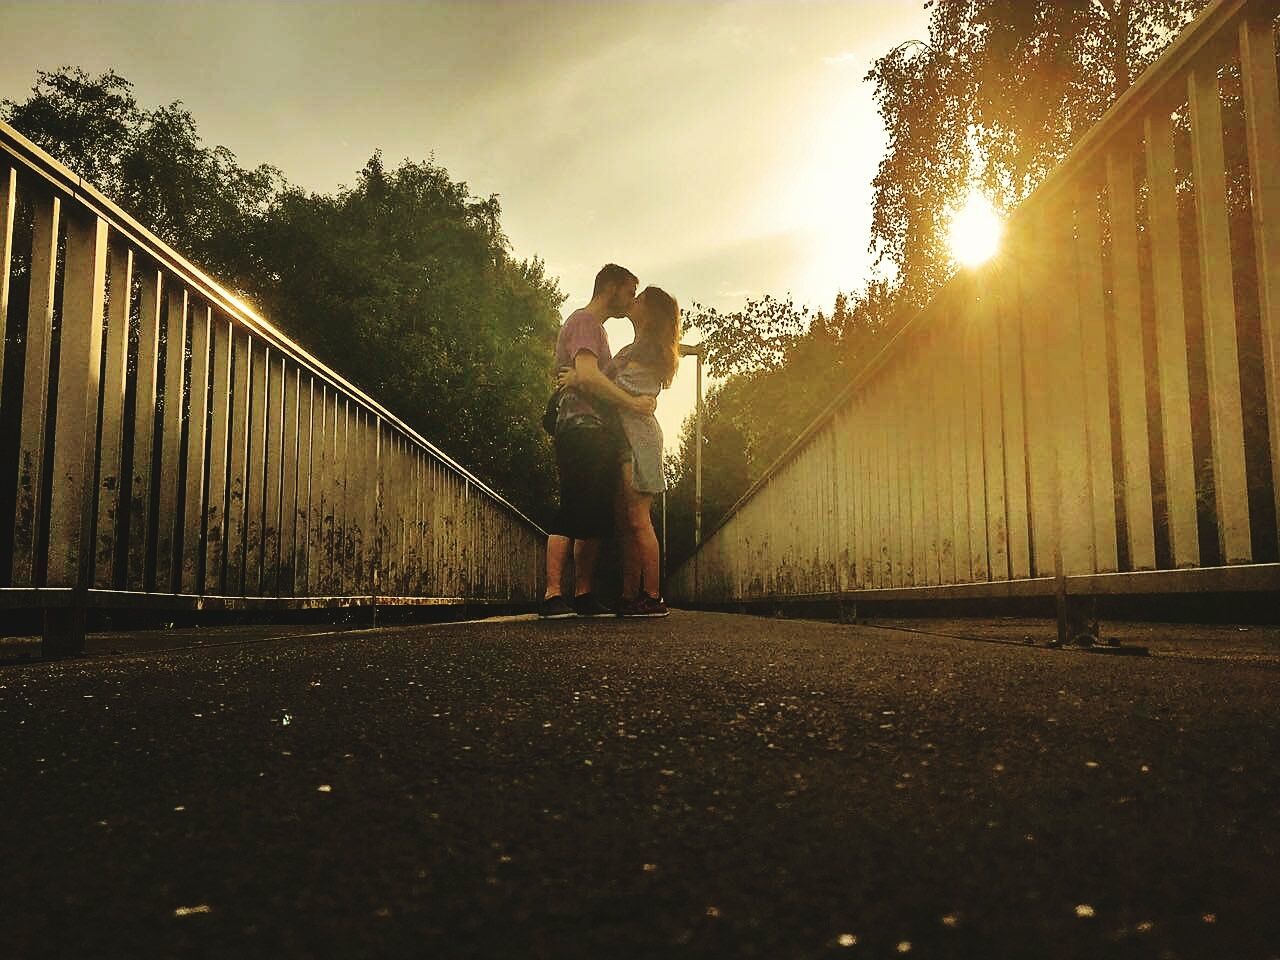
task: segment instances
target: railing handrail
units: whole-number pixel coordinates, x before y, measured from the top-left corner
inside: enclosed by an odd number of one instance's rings
[[[55,189],[64,193],[105,221],[112,230],[127,238],[143,253],[171,273],[233,320],[250,329],[274,348],[288,354],[295,361],[362,404],[382,419],[420,445],[447,466],[541,534],[546,534],[539,525],[460,463],[447,454],[371,396],[287,337],[284,333],[243,302],[104,194],[6,122],[0,119],[0,148]]]
[[[1206,50],[1223,41],[1223,35],[1259,0],[1212,0],[1179,34],[1161,54],[1082,137],[1009,216],[1008,227],[1011,233],[1020,227],[1034,209],[1047,202],[1093,162],[1115,137],[1140,119],[1168,94],[1168,88],[1176,77],[1191,67]],[[689,556],[698,554],[704,545],[805,445],[809,438],[825,426],[847,399],[894,356],[902,340],[939,309],[941,303],[958,294],[960,285],[971,281],[972,272],[961,268],[947,280],[925,306],[911,315],[892,336],[741,495]]]

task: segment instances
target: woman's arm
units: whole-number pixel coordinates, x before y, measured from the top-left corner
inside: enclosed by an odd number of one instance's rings
[[[656,408],[656,401],[654,397],[633,395],[619,387],[599,369],[597,357],[587,351],[580,351],[576,357],[574,369],[560,375],[560,385],[582,389],[613,405],[642,414],[652,414]]]

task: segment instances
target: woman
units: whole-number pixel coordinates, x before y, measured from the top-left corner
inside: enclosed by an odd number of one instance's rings
[[[661,597],[659,582],[659,547],[651,516],[653,496],[666,490],[662,467],[663,435],[655,415],[617,408],[625,441],[620,452],[621,479],[616,500],[616,521],[622,557],[622,598],[617,612],[620,617],[665,617],[669,612]],[[634,327],[634,342],[617,353],[609,367],[608,374],[621,389],[635,396],[657,396],[662,389],[670,386],[679,362],[679,310],[676,301],[664,291],[651,285],[636,298],[627,314]],[[572,371],[561,378],[562,385],[573,386]]]

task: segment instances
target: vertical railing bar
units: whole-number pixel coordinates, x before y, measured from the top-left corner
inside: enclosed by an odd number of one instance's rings
[[[985,500],[985,481],[980,340],[979,326],[983,321],[983,305],[978,298],[979,290],[972,288],[963,303],[959,318],[963,354],[963,407],[965,420],[964,439],[967,472],[966,487],[968,498],[969,549],[971,554],[970,579],[976,581],[989,580],[989,565]]]
[[[245,596],[262,596],[264,560],[263,525],[266,513],[265,493],[266,489],[265,451],[268,421],[266,377],[272,351],[264,341],[253,346],[250,355],[250,397],[249,406],[250,422],[248,434],[248,470],[246,482]]]
[[[833,466],[839,511],[837,519],[837,547],[835,588],[842,596],[854,588],[853,566],[856,553],[856,529],[854,514],[856,503],[852,481],[852,435],[848,425],[850,414],[849,404],[845,404],[833,419]],[[743,552],[737,551],[735,556],[741,570],[745,557]],[[745,587],[745,577],[744,582],[735,595],[741,596]]]
[[[1186,322],[1183,301],[1182,248],[1180,234],[1172,122],[1165,110],[1145,117],[1144,128],[1149,210],[1157,374],[1170,547],[1175,568],[1199,566],[1200,552],[1196,497],[1196,468],[1192,430]]]
[[[997,279],[989,268],[978,279],[982,306],[977,348],[980,364],[984,467],[985,511],[989,557],[989,572],[992,580],[1005,580],[1010,578],[1007,507],[1005,496],[1006,482],[1000,386],[1000,353],[999,333],[1000,309]],[[946,362],[946,358],[939,357],[939,366]]]
[[[231,399],[232,420],[229,430],[230,453],[229,479],[228,483],[229,491],[225,538],[226,592],[228,596],[242,597],[246,595],[246,568],[245,551],[247,516],[246,492],[250,418],[249,401],[250,391],[249,378],[250,356],[254,341],[251,336],[237,327],[233,327],[231,381]]]
[[[107,258],[107,223],[95,215],[78,210],[67,217],[65,275],[62,304],[56,403],[54,417],[47,580],[49,585],[86,588],[91,584],[93,530],[92,525],[92,488],[96,454],[98,409]]]
[[[867,547],[866,496],[868,485],[865,467],[865,456],[868,438],[864,417],[861,393],[850,396],[848,427],[850,460],[849,464],[852,505],[853,542],[855,546],[851,558],[852,567],[850,589],[857,590],[867,586],[865,579]]]
[[[465,554],[463,537],[465,502],[465,492],[457,474],[449,470],[446,475],[450,492],[449,501],[449,520],[447,526],[447,534],[450,582],[447,595],[455,597],[461,596],[464,591],[465,568],[464,570]]]
[[[398,494],[398,432],[390,426],[385,433],[382,451],[383,471],[383,497],[385,542],[384,547],[385,569],[385,593],[390,596],[400,596],[397,528]]]
[[[384,547],[385,539],[385,428],[382,416],[375,414],[374,435],[375,441],[374,516],[373,539],[373,590],[375,598],[386,593]]]
[[[297,363],[282,357],[283,386],[282,443],[282,490],[279,551],[280,559],[279,595],[286,597],[297,596],[297,510],[299,498],[300,432],[299,411],[300,369]]]
[[[1108,153],[1106,164],[1110,206],[1114,299],[1113,323],[1117,366],[1120,434],[1124,472],[1122,479],[1130,561],[1134,570],[1155,569],[1154,523],[1145,377],[1145,361],[1140,300],[1136,213],[1132,156],[1127,152]]]
[[[330,390],[327,395],[325,440],[326,454],[326,506],[324,520],[325,535],[324,588],[325,595],[334,596],[340,594],[339,533],[338,526],[341,519],[339,500],[341,493],[341,466],[338,461],[339,416],[341,400],[338,390]]]
[[[1209,393],[1210,427],[1218,532],[1222,561],[1227,564],[1248,563],[1252,556],[1234,291],[1226,189],[1226,169],[1221,106],[1217,68],[1206,65],[1193,69],[1187,76],[1192,134],[1192,150],[1198,232],[1206,367]]]
[[[1240,56],[1252,196],[1252,214],[1259,289],[1259,301],[1275,517],[1280,534],[1280,162],[1280,102],[1276,69],[1275,12],[1272,3],[1256,3],[1240,26]]]
[[[920,377],[916,391],[916,432],[923,456],[921,483],[924,500],[925,534],[927,549],[927,584],[934,585],[941,583],[943,575],[943,533],[941,525],[941,492],[939,452],[935,434],[936,426],[933,392],[940,365],[936,359],[940,353],[939,340],[936,329],[928,333],[921,360]]]
[[[969,516],[971,501],[968,488],[969,478],[968,455],[968,427],[965,404],[965,379],[968,374],[964,349],[965,345],[964,326],[962,319],[953,315],[947,321],[941,332],[943,342],[949,344],[949,352],[957,361],[947,366],[945,376],[949,420],[947,442],[950,449],[953,544],[957,583],[969,583],[974,577],[971,538],[972,525]]]
[[[205,559],[202,589],[203,594],[220,595],[225,592],[225,570],[227,534],[227,512],[229,457],[229,433],[232,399],[231,345],[233,333],[230,320],[218,312],[213,315],[211,326],[212,334],[212,419],[210,431],[208,475],[208,495],[205,507]]]
[[[15,217],[17,205],[17,170],[6,164],[0,167],[0,396],[3,396],[4,370],[7,342],[9,335],[7,327],[11,288],[11,275]]]
[[[123,481],[121,474],[123,445],[125,437],[124,410],[128,370],[129,329],[132,295],[133,252],[120,243],[112,243],[109,252],[110,291],[106,349],[105,374],[103,383],[101,448],[99,466],[97,524],[95,539],[94,584],[101,588],[113,588],[118,557],[127,544],[127,532],[121,529]],[[4,364],[0,354],[0,370]],[[4,312],[0,309],[0,324]]]
[[[884,588],[895,586],[893,548],[892,482],[893,472],[893,461],[890,429],[887,417],[880,415],[875,418],[877,451],[876,449],[877,485],[876,507],[878,520],[878,540],[877,585]],[[888,380],[882,376],[872,388],[876,391],[874,405],[881,414],[891,397]],[[772,514],[776,518],[779,512],[773,509]]]
[[[312,426],[312,478],[310,500],[310,530],[308,552],[308,593],[313,596],[324,595],[327,591],[325,576],[326,539],[324,519],[329,497],[328,486],[329,446],[326,442],[328,422],[327,384],[322,381],[314,383]]]
[[[894,429],[890,434],[891,461],[892,465],[891,533],[893,545],[893,585],[901,587],[911,585],[913,572],[911,568],[911,535],[908,475],[909,471],[908,451],[901,430]],[[893,409],[900,409],[905,399],[907,387],[902,369],[902,357],[892,369]]]
[[[1055,516],[1053,500],[1056,471],[1050,428],[1053,421],[1050,404],[1052,387],[1048,360],[1047,325],[1043,320],[1045,305],[1041,299],[1044,265],[1034,260],[1025,260],[1019,271],[1018,324],[1021,338],[1020,351],[1023,367],[1019,380],[1023,385],[1028,504],[1031,538],[1031,562],[1033,575],[1042,577],[1053,575],[1053,559],[1057,549]]]
[[[176,284],[166,284],[167,318],[164,369],[165,374],[161,436],[161,453],[158,498],[156,564],[156,590],[165,593],[178,592],[180,567],[177,549],[181,526],[181,518],[178,513],[184,380],[187,328],[188,290]]]
[[[148,549],[151,535],[150,518],[153,491],[152,486],[154,431],[157,408],[157,387],[160,357],[160,315],[163,293],[163,274],[152,264],[140,270],[139,331],[136,370],[132,470],[130,489],[128,587],[134,591],[148,589]]]
[[[18,452],[12,583],[16,586],[35,586],[41,517],[46,505],[42,501],[46,419],[51,357],[53,313],[57,264],[57,249],[61,215],[61,201],[57,196],[41,197],[34,205],[33,227],[19,448]]]
[[[1118,535],[1115,502],[1115,480],[1112,455],[1112,425],[1110,403],[1107,336],[1102,267],[1102,239],[1097,181],[1086,177],[1078,183],[1075,198],[1077,234],[1075,244],[1081,346],[1083,351],[1082,396],[1088,446],[1089,482],[1091,497],[1095,570],[1101,573],[1112,573],[1118,570]]]
[[[424,481],[424,459],[422,450],[414,445],[412,452],[412,459],[414,494],[414,527],[415,559],[413,569],[413,591],[416,596],[424,595],[425,585],[425,560],[427,544],[425,529],[425,499],[423,491]]]
[[[283,476],[285,387],[285,356],[278,351],[270,354],[266,374],[266,405],[265,412],[267,420],[266,439],[266,491],[263,542],[264,555],[262,592],[264,596],[278,596],[280,592],[281,544],[281,513]]]
[[[350,525],[352,500],[349,490],[351,467],[348,455],[351,403],[345,395],[340,398],[337,419],[336,454],[338,485],[338,493],[336,501],[337,533],[336,540],[338,548],[337,583],[338,592],[344,595],[351,595],[350,563],[351,537]]]
[[[936,582],[930,574],[925,514],[925,487],[927,479],[924,469],[924,446],[921,426],[923,419],[922,399],[923,394],[919,387],[922,378],[927,376],[921,354],[925,347],[924,331],[917,334],[911,365],[911,386],[906,395],[908,403],[903,409],[907,420],[904,426],[910,448],[910,466],[909,477],[911,497],[913,584],[920,586]]]
[[[396,526],[398,574],[396,582],[397,595],[405,596],[410,593],[408,510],[407,469],[407,438],[399,435],[396,446],[396,464],[395,477],[397,526]]]
[[[442,586],[442,568],[440,559],[443,540],[442,507],[442,493],[440,485],[440,467],[435,457],[430,458],[430,480],[429,484],[431,508],[431,520],[430,527],[432,536],[429,557],[429,593],[439,596],[445,592]]]
[[[361,461],[361,520],[360,579],[362,592],[376,596],[375,559],[376,540],[377,454],[376,417],[372,410],[364,409],[362,416],[360,457]]]
[[[932,433],[931,444],[935,451],[935,469],[939,540],[939,579],[942,584],[956,583],[955,526],[952,475],[952,456],[950,430],[949,373],[952,363],[944,363],[934,370],[926,389]],[[947,355],[948,332],[944,327],[934,331],[934,351],[940,355]]]
[[[186,458],[186,490],[183,510],[185,517],[181,587],[182,592],[195,595],[203,592],[202,570],[206,556],[204,496],[207,476],[206,447],[209,414],[208,403],[212,312],[209,305],[193,301],[189,313],[191,328],[191,366]]]
[[[999,272],[999,297],[996,304],[999,337],[1000,427],[1004,454],[1003,471],[1007,522],[1006,527],[1010,578],[1021,579],[1031,576],[1028,496],[1026,431],[1024,422],[1025,400],[1020,324],[1020,280],[1017,272],[1002,257],[995,267]]]
[[[1065,574],[1094,574],[1097,514],[1093,506],[1088,409],[1085,387],[1088,366],[1097,365],[1106,354],[1086,356],[1076,256],[1077,243],[1072,205],[1065,202],[1048,214],[1046,244],[1053,267],[1045,272],[1045,301],[1051,305],[1049,334],[1053,369],[1051,406],[1054,422],[1049,427],[1055,451],[1059,492],[1054,502],[1059,515],[1060,546]],[[1103,491],[1104,499],[1111,500],[1111,491]]]
[[[315,474],[316,466],[315,456],[316,450],[314,426],[315,406],[314,402],[315,382],[310,372],[299,368],[298,463],[297,503],[295,521],[294,596],[308,596],[313,594],[311,574],[311,552],[314,546],[311,518],[313,501],[316,496]]]

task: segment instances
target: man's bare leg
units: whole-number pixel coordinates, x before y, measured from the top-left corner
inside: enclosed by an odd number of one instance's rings
[[[591,592],[594,573],[594,569],[599,551],[600,543],[599,539],[575,540],[573,549],[575,572],[575,597]]]
[[[568,560],[574,541],[570,538],[560,535],[553,534],[548,537],[546,556],[546,567],[547,581],[543,599],[549,599],[562,594],[562,587],[564,568]]]

